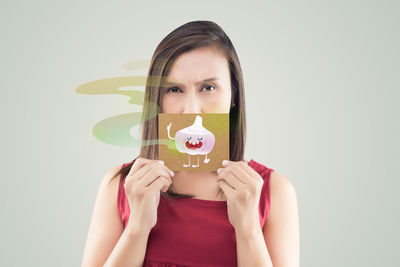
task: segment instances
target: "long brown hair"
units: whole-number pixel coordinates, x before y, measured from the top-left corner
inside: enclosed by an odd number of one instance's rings
[[[152,57],[148,74],[146,85],[142,119],[142,144],[139,156],[148,159],[158,159],[158,144],[149,144],[146,141],[158,139],[158,116],[161,99],[160,91],[175,59],[181,54],[197,48],[213,46],[221,50],[224,54],[229,64],[232,94],[231,101],[231,106],[229,114],[230,121],[229,138],[230,145],[229,152],[231,161],[239,161],[243,160],[244,154],[246,134],[245,101],[243,76],[238,56],[231,41],[222,28],[214,22],[210,21],[199,20],[189,22],[177,28],[170,33],[159,43]],[[166,193],[161,192],[162,195],[175,198],[190,198],[194,195],[176,194],[171,186]],[[128,174],[134,161],[132,161],[121,169],[113,178],[121,174],[125,176]]]

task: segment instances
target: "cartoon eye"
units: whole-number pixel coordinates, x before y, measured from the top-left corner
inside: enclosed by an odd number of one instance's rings
[[[201,137],[196,139],[200,140],[199,141],[203,140],[203,137]]]
[[[188,138],[190,137],[187,137],[188,140],[191,140],[192,137]]]

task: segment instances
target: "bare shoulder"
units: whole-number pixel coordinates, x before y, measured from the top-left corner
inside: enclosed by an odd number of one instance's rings
[[[111,183],[116,183],[114,182],[119,181],[118,177],[116,177],[118,173],[122,168],[122,166],[120,165],[116,166],[115,166],[106,171],[106,172],[101,182],[101,184],[103,184],[107,185]]]
[[[270,179],[270,189],[271,199],[274,197],[282,198],[289,197],[296,197],[296,193],[295,188],[292,182],[287,178],[281,174],[277,172],[273,171],[271,174]]]

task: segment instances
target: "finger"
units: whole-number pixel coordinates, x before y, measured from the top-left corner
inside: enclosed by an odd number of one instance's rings
[[[246,184],[254,182],[251,175],[245,170],[244,170],[242,165],[239,163],[237,164],[232,164],[229,168],[229,172],[230,172],[234,175],[242,182]]]
[[[147,164],[151,162],[160,162],[161,164],[161,161],[151,160],[146,158],[140,157],[139,157],[135,159],[134,163],[131,168],[127,176],[131,176],[135,174],[138,170]]]
[[[258,174],[258,172],[254,170],[251,166],[248,165],[248,162],[243,161],[239,161],[237,165],[237,166],[242,172],[247,173],[250,178],[257,178],[257,175],[254,174]]]
[[[217,181],[217,183],[218,185],[227,197],[227,199],[231,199],[232,198],[234,193],[235,193],[235,190],[228,184],[223,180],[221,180]]]
[[[147,164],[138,170],[132,177],[134,177],[134,179],[139,180],[143,179],[143,177],[152,170],[154,169],[159,170],[163,170],[169,173],[169,175],[166,175],[169,177],[174,175],[175,174],[164,165],[159,165],[161,164],[152,162]]]
[[[160,191],[163,187],[167,187],[167,189],[168,189],[171,183],[170,182],[165,176],[159,176],[154,182],[149,185],[150,186],[145,189],[156,192]]]
[[[229,173],[230,173],[236,177],[241,183],[246,184],[247,184],[249,180],[242,176],[247,176],[246,172],[245,174],[244,174],[235,168],[234,165],[230,165],[230,166],[223,168],[221,168],[217,169],[217,170],[218,177],[221,177],[222,178]],[[239,171],[239,175],[238,173]]]
[[[241,182],[237,177],[228,170],[223,170],[218,176],[217,181],[222,180],[223,180],[236,190],[238,190],[243,187],[244,184],[245,186],[245,183]]]
[[[172,180],[169,173],[164,169],[152,169],[144,175],[143,178],[138,181],[138,185],[139,184],[145,187],[149,187],[158,177],[163,176],[171,183],[172,183]]]
[[[225,165],[224,163],[226,169],[230,169],[232,173],[236,175],[243,183],[251,183],[255,181],[254,177],[256,177],[254,173],[255,171],[244,161],[226,161]]]

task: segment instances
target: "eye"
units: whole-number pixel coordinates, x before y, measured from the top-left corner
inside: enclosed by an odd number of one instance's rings
[[[215,86],[211,85],[206,85],[202,87],[202,89],[205,88],[211,88],[209,87],[214,88],[209,90],[205,89],[207,90],[201,90],[204,91],[210,91],[215,90]]]
[[[175,91],[171,91],[172,92],[174,93],[178,91],[175,90],[180,90],[179,88],[175,87],[170,87],[172,88],[168,88],[166,92],[168,93],[169,91],[170,93],[170,90],[174,90]]]
[[[201,137],[196,139],[200,140],[199,141],[203,140],[203,137]]]
[[[191,140],[192,137],[188,138],[190,137],[187,137],[188,140]]]

